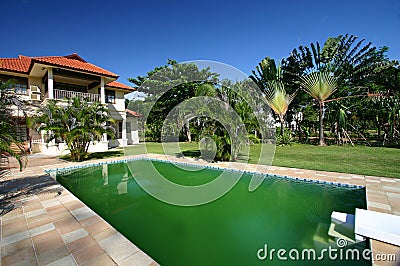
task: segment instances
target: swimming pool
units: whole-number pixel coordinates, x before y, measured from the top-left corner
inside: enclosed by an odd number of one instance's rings
[[[355,208],[366,208],[365,189],[356,187],[352,188],[272,177],[267,177],[256,191],[249,192],[248,187],[251,176],[245,173],[236,186],[221,198],[205,205],[190,207],[175,206],[160,201],[147,194],[136,182],[132,176],[125,162],[57,172],[56,177],[58,181],[130,240],[162,265],[285,265],[289,264],[300,265],[306,263],[300,261],[289,262],[276,259],[259,260],[256,252],[267,244],[269,248],[281,249],[313,249],[320,250],[334,244],[334,239],[328,235],[331,211],[336,211],[354,214]],[[206,183],[216,178],[224,170],[207,169],[187,171],[165,162],[153,161],[153,164],[161,174],[174,182],[186,185],[196,185]],[[307,261],[307,265],[337,265],[339,261]],[[142,166],[143,160],[130,162],[130,170]],[[350,265],[370,265],[369,261],[346,261]]]

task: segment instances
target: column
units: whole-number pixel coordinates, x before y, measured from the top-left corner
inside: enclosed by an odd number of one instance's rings
[[[48,68],[48,98],[50,99],[54,99],[54,95],[53,80],[53,70],[52,68]]]
[[[105,104],[105,86],[104,88],[105,84],[104,79],[105,78],[101,77],[100,90],[100,95],[101,103],[104,104]]]
[[[103,77],[101,77],[100,88],[100,100],[102,104],[105,104],[105,82]],[[101,141],[108,142],[107,139],[107,135],[105,132],[103,135],[103,140]]]

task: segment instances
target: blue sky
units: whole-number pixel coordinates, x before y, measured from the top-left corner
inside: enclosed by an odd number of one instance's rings
[[[178,61],[201,60],[213,60],[229,64],[249,74],[264,57],[269,56],[278,60],[288,55],[293,48],[317,41],[323,43],[328,37],[348,33],[353,34],[372,42],[377,48],[385,45],[390,47],[388,55],[392,59],[400,60],[400,0],[362,1],[271,1],[144,1],[62,1],[6,0],[1,3],[2,15],[1,23],[2,35],[0,57],[15,57],[20,54],[29,56],[64,55],[76,52],[86,60],[121,75],[119,81],[129,85],[127,78],[145,74],[156,66],[164,65],[169,57]]]

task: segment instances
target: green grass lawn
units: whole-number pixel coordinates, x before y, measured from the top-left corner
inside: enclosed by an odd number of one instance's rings
[[[363,175],[382,176],[400,178],[400,149],[391,148],[356,146],[327,146],[323,147],[310,145],[294,144],[291,146],[276,147],[276,151],[273,165],[278,166],[317,170],[330,171],[359,174]],[[196,157],[200,155],[198,143],[182,143],[179,144],[182,151],[186,156],[191,156]],[[146,143],[147,152],[160,154],[164,153],[161,143],[151,143]],[[258,156],[261,145],[252,145],[250,149],[250,154],[249,163],[258,163]],[[137,145],[128,147],[130,155],[140,153]],[[123,155],[123,150],[121,150],[119,155]],[[114,151],[113,156],[117,156]],[[101,154],[107,155],[106,152]]]

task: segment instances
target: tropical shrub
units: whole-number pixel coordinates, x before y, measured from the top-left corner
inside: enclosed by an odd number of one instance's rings
[[[70,98],[66,105],[60,104],[55,100],[52,100],[45,106],[40,107],[36,115],[33,119],[33,126],[38,132],[47,131],[49,134],[48,142],[59,139],[65,142],[71,154],[72,161],[82,161],[88,156],[88,149],[91,142],[98,141],[102,139],[103,134],[107,134],[114,138],[115,130],[111,125],[114,121],[110,116],[109,112],[105,105],[98,102],[89,103],[86,99],[76,98]]]

